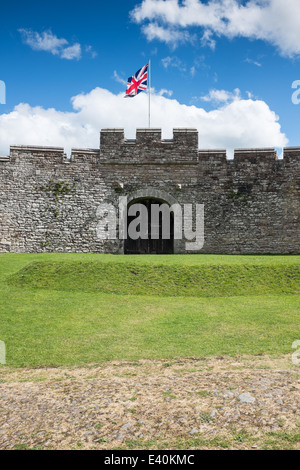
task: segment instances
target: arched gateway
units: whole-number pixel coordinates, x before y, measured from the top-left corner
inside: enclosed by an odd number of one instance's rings
[[[124,250],[125,254],[174,254],[174,215],[170,211],[170,217],[164,219],[164,213],[162,209],[164,205],[170,207],[177,202],[173,197],[163,192],[155,190],[142,190],[133,194],[128,198],[127,211],[127,234],[129,235],[125,241]],[[141,209],[143,213],[147,215],[144,225],[144,234],[140,234],[138,238],[130,238],[130,226],[136,218],[136,216],[142,213],[138,210]],[[137,232],[143,232],[141,224],[137,224]],[[163,224],[168,233],[163,232]]]

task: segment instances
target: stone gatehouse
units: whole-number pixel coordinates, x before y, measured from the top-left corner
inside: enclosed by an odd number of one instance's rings
[[[41,252],[156,253],[186,253],[186,240],[172,240],[168,243],[147,241],[128,244],[118,238],[118,226],[116,239],[103,240],[96,235],[99,224],[99,206],[105,204],[118,210],[120,197],[127,197],[128,207],[134,202],[139,202],[148,206],[155,202],[171,205],[198,204],[204,205],[204,244],[199,253],[247,254],[294,254],[300,252],[300,148],[284,148],[284,158],[279,160],[274,148],[235,150],[233,161],[226,159],[226,150],[199,150],[197,129],[174,129],[172,140],[161,140],[161,129],[138,129],[135,140],[126,140],[123,129],[105,129],[101,131],[100,149],[73,149],[70,160],[66,156],[63,148],[47,147],[11,146],[9,157],[0,157],[0,252]]]

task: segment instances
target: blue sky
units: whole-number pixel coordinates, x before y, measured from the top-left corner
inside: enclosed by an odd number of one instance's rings
[[[81,1],[31,1],[6,2],[1,8],[0,55],[1,59],[0,78],[6,85],[6,104],[0,104],[0,153],[7,153],[9,144],[21,144],[62,145],[68,149],[73,146],[97,146],[100,127],[124,127],[128,137],[133,137],[135,127],[147,126],[147,98],[140,95],[132,100],[123,100],[124,81],[151,58],[152,68],[153,106],[152,127],[163,127],[165,136],[169,137],[172,127],[198,127],[200,135],[200,147],[219,147],[223,148],[269,146],[300,146],[299,124],[300,106],[292,103],[292,83],[300,78],[299,64],[300,44],[300,5],[298,0],[185,0],[137,0],[108,2],[91,0]]]

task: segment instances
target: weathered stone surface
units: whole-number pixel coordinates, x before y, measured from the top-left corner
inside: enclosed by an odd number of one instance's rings
[[[284,160],[278,160],[274,149],[252,149],[236,150],[234,160],[226,160],[226,152],[222,150],[198,150],[198,135],[195,129],[174,129],[174,140],[161,140],[161,130],[138,129],[136,140],[126,140],[122,128],[101,131],[101,148],[94,150],[73,149],[71,161],[67,159],[62,148],[18,147],[12,145],[9,158],[0,158],[0,252],[76,252],[123,253],[124,245],[120,240],[102,240],[97,237],[97,227],[99,223],[98,207],[102,203],[113,204],[117,209],[120,196],[127,196],[129,201],[139,197],[153,197],[171,204],[205,204],[205,243],[201,253],[226,253],[230,254],[271,253],[300,253],[300,148],[284,149]],[[177,240],[175,244],[175,253],[185,253],[185,240]]]
[[[250,404],[251,404],[255,403],[256,399],[251,395],[249,393],[245,392],[245,393],[240,394],[238,398],[241,403]]]

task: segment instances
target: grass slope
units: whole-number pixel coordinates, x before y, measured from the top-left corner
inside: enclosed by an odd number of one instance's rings
[[[224,256],[209,255],[135,257],[131,256],[46,254],[42,255],[9,254],[0,256],[0,340],[5,341],[7,348],[7,365],[16,367],[25,366],[46,366],[77,365],[112,360],[137,360],[141,358],[169,358],[194,356],[199,357],[219,355],[264,354],[278,355],[292,353],[292,344],[300,336],[300,296],[292,293],[299,288],[299,256],[278,257]],[[149,289],[149,281],[157,281],[162,273],[164,267],[162,285],[166,292],[160,298],[155,291]],[[206,281],[207,290],[194,295],[198,288],[194,278],[195,271]],[[118,295],[100,292],[104,285],[110,289],[120,287],[131,295]],[[178,293],[178,286],[166,287],[165,281],[177,277],[181,283],[181,297],[175,297]],[[218,284],[214,278],[216,272],[222,273],[225,282]],[[141,295],[144,288],[143,277],[147,273],[147,295]],[[174,294],[167,296],[167,289],[174,287]],[[195,290],[189,297],[183,288]],[[130,274],[133,265],[139,275]],[[63,271],[60,279],[57,274],[57,267]],[[192,286],[183,283],[191,279]],[[247,277],[239,279],[238,272]],[[44,269],[47,275],[44,280],[42,273]],[[252,294],[245,296],[245,289]],[[32,263],[41,262],[41,266]]]
[[[98,292],[128,295],[182,296],[191,297],[217,297],[240,296],[270,294],[287,294],[300,293],[300,271],[298,265],[278,265],[274,263],[269,265],[194,265],[187,266],[183,264],[165,265],[155,265],[131,263],[124,264],[114,262],[106,263],[99,261],[84,262],[80,261],[49,262],[49,261],[31,263],[8,280],[12,286],[28,288],[40,288],[56,290]]]

